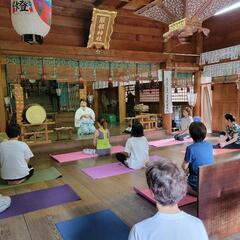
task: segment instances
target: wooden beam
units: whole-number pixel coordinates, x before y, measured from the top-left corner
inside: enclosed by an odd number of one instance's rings
[[[54,57],[59,57],[79,59],[86,60],[95,60],[118,61],[128,61],[151,62],[165,62],[170,57],[166,54],[153,52],[133,51],[125,50],[127,51],[115,50],[109,50],[97,51],[93,49],[89,49],[80,47],[62,46],[54,45],[29,45],[22,42],[10,41],[0,41],[0,53],[7,55],[16,55],[31,56]]]
[[[128,4],[131,0],[122,0],[117,4],[116,9],[119,9],[117,10],[121,9]]]

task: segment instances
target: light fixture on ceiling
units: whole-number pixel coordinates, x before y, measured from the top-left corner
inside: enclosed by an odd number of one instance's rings
[[[232,6],[237,3],[239,4],[239,0],[179,0],[154,0],[145,6],[137,10],[135,14],[165,23],[169,26],[169,32],[164,33],[163,37],[165,42],[166,42],[173,38],[178,39],[180,44],[186,44],[191,43],[192,36],[197,33],[201,32],[206,36],[208,36],[210,31],[209,29],[203,27],[202,23],[211,17],[221,9],[228,8]]]
[[[236,9],[240,7],[240,2],[238,2],[228,7],[224,8],[216,13],[215,12],[215,16],[218,15],[223,14]]]

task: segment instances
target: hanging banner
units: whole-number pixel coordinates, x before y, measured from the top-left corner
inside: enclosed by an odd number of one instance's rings
[[[109,49],[110,45],[111,36],[113,32],[113,27],[117,12],[113,11],[109,11],[96,9],[94,7],[93,13],[92,20],[89,37],[88,46],[86,47],[90,48],[105,49]]]
[[[164,114],[169,114],[173,113],[172,98],[172,71],[164,71]]]

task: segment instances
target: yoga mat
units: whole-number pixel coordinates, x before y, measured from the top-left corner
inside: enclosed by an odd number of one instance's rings
[[[37,183],[47,181],[56,179],[62,176],[62,175],[56,168],[52,167],[51,168],[40,170],[35,170],[35,171],[33,175],[30,179],[25,182],[22,183],[18,185],[8,185],[2,180],[0,180],[0,189],[5,189],[13,187],[21,186],[29,184]]]
[[[213,155],[216,156],[229,153],[235,152],[239,152],[240,154],[240,149],[213,149]],[[184,151],[180,151],[185,154],[186,151],[182,150]]]
[[[35,211],[41,209],[47,208],[58,205],[66,203],[80,200],[79,196],[74,192],[70,186],[66,184],[67,185],[64,185],[47,189],[30,192],[11,196],[11,206],[7,210],[2,213],[0,213],[0,219],[6,218],[23,214]]]
[[[166,159],[162,157],[157,155],[152,155],[154,156],[149,156],[149,161],[157,161],[164,160]]]
[[[83,216],[66,221],[62,222],[56,224],[56,226],[62,236],[63,240],[104,240],[127,240],[129,233],[130,229],[119,217],[114,214],[111,210],[107,209],[102,211]]]
[[[96,154],[86,154],[81,151],[76,152],[62,154],[52,155],[50,153],[50,157],[51,157],[55,160],[60,163],[65,163],[75,161],[86,159],[88,159],[98,157],[98,155]],[[113,146],[111,150],[111,154],[115,154],[119,152],[123,152],[125,148],[123,146],[117,145],[119,146]]]
[[[150,190],[151,189],[141,189],[143,190],[136,188],[138,187],[133,187],[133,190],[138,194],[149,201],[154,204],[156,204],[156,201],[153,196]],[[179,208],[180,207],[197,202],[197,198],[193,196],[190,195],[186,195],[178,204]]]
[[[50,157],[51,157],[55,160],[60,163],[64,163],[80,160],[94,158],[98,156],[95,154],[86,154],[81,151],[78,152],[75,152],[62,154],[54,155],[50,155]]]
[[[116,163],[112,163],[104,165],[81,169],[84,173],[93,179],[100,179],[118,175],[128,173],[135,171],[131,169],[118,162]]]
[[[122,145],[118,145],[116,146],[112,146],[111,150],[111,154],[116,154],[117,153],[124,152],[125,151],[125,147],[121,146]]]
[[[239,152],[240,154],[240,149],[213,149],[213,152],[214,156],[220,155],[223,154],[235,152]]]
[[[173,138],[169,139],[166,139],[154,141],[149,142],[149,145],[156,147],[163,147],[175,145],[186,143],[191,143],[193,140],[190,138],[187,139],[183,141],[178,141]]]

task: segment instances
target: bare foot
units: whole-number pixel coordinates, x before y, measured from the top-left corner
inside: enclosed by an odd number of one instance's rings
[[[17,185],[22,183],[27,180],[25,179],[21,179],[23,180],[12,181],[8,181],[7,184],[10,185]]]

